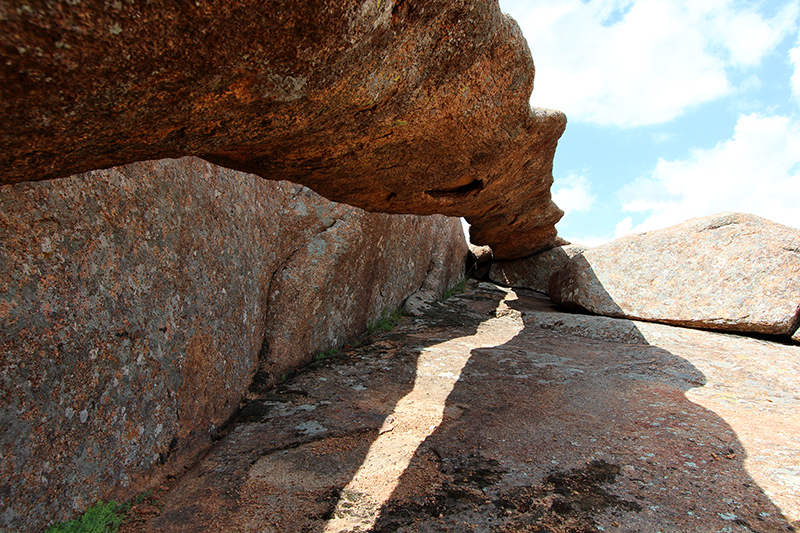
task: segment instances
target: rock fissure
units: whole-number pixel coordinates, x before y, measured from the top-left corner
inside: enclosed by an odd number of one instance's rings
[[[476,179],[464,185],[450,189],[430,190],[424,192],[429,195],[435,198],[457,198],[476,194],[483,189],[483,180]],[[510,222],[512,226],[515,219]]]

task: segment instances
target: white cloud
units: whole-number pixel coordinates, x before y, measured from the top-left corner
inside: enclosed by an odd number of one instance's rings
[[[651,138],[655,144],[660,144],[675,140],[676,136],[674,133],[662,132],[651,134]]]
[[[581,235],[570,233],[571,218],[570,213],[585,212],[592,209],[597,197],[591,193],[591,183],[584,175],[569,173],[566,177],[556,178],[551,188],[553,201],[565,212],[565,216],[556,226],[560,235],[569,241],[591,247],[603,244],[613,240],[613,236]]]
[[[689,108],[732,93],[727,71],[758,64],[765,54],[773,50],[793,27],[797,14],[797,2],[793,1],[770,19],[753,8],[730,0],[570,0],[555,3],[550,0],[504,0],[500,5],[518,20],[529,43],[537,69],[532,105],[562,109],[572,120],[627,127],[665,122],[679,116]]]
[[[615,238],[619,238],[623,236],[627,235],[633,232],[633,226],[632,217],[629,216],[625,218],[616,225],[615,230]]]
[[[578,244],[589,247],[594,247],[602,245],[612,241],[616,238],[613,234],[605,235],[593,235],[574,232],[570,232],[569,230],[564,231],[561,227],[561,223],[556,224],[559,236],[567,241],[574,244]]]
[[[800,124],[785,116],[763,116],[751,114],[739,118],[732,138],[721,142],[712,148],[693,150],[687,159],[673,161],[659,160],[651,176],[639,179],[624,186],[619,192],[625,211],[646,214],[646,220],[637,226],[623,220],[617,227],[617,231],[646,231],[663,228],[691,218],[726,211],[747,212],[800,229]]]
[[[576,237],[567,238],[568,241],[574,244],[579,244],[590,248],[600,246],[608,243],[614,240],[614,236],[604,236],[584,235]]]
[[[595,196],[590,194],[591,186],[589,182],[584,176],[571,173],[564,178],[557,178],[552,187],[552,199],[567,215],[572,212],[581,211],[585,211],[591,208],[595,200]]]
[[[800,104],[800,36],[799,34],[796,47],[792,48],[789,52],[789,59],[794,69],[791,79],[791,83],[793,95]]]

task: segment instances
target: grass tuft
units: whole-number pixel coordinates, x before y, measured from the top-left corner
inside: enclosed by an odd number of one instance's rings
[[[70,521],[52,526],[46,530],[46,533],[115,533],[123,522],[125,514],[127,510],[126,506],[121,506],[112,500],[106,503],[99,501],[93,506],[87,509],[81,516]]]
[[[333,348],[325,352],[317,353],[314,357],[314,362],[318,362],[338,354],[340,350],[337,348]]]
[[[464,292],[466,285],[466,278],[457,284],[452,287],[444,292],[442,296],[442,301],[446,300],[455,294],[460,294]]]
[[[376,321],[369,323],[367,328],[369,334],[373,334],[377,332],[391,332],[396,326],[400,324],[400,319],[403,313],[403,307],[399,307],[391,311],[384,311],[382,318]]]

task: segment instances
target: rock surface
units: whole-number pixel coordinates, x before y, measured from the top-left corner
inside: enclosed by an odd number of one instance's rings
[[[98,499],[124,500],[182,469],[207,447],[238,406],[258,369],[260,386],[269,386],[314,356],[357,337],[386,310],[399,306],[405,297],[422,286],[437,294],[461,278],[467,249],[459,219],[373,214],[323,199],[306,188],[287,182],[267,181],[191,158],[142,162],[58,180],[8,186],[0,188],[0,419],[0,531],[35,531],[54,519],[61,520]]]
[[[168,490],[159,490],[123,532],[253,532],[292,533],[300,531],[453,532],[674,532],[787,533],[800,523],[800,397],[800,348],[730,335],[603,317],[587,317],[557,311],[546,299],[530,291],[501,289],[471,282],[465,293],[433,306],[424,316],[408,320],[393,332],[313,366],[267,395],[251,400],[227,434],[201,462]]]
[[[707,329],[791,336],[797,329],[800,316],[800,231],[751,215],[730,212],[692,220],[663,230],[628,236],[589,250],[573,258],[550,279],[550,297],[559,304],[579,307],[600,315],[632,318]]]
[[[573,257],[586,251],[587,247],[576,244],[567,244],[524,258],[511,261],[497,261],[492,263],[489,275],[491,280],[502,285],[520,288],[528,288],[548,295],[550,277]]]
[[[212,162],[274,180],[288,180],[306,185],[327,198],[377,212],[462,215],[472,224],[472,242],[492,246],[496,258],[518,258],[553,245],[556,235],[554,224],[563,214],[550,200],[553,154],[567,120],[561,112],[529,108],[534,69],[527,43],[515,22],[502,13],[496,1],[468,0],[237,0],[222,4],[209,0],[186,3],[157,0],[145,2],[48,2],[0,3],[0,119],[0,184],[63,177],[80,172],[143,160],[195,155]]]
[[[470,277],[477,279],[483,279],[488,275],[493,259],[492,249],[488,246],[475,246],[469,242],[469,251],[467,261],[467,271]]]

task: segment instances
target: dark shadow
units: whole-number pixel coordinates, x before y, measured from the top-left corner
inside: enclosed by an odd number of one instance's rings
[[[387,417],[415,385],[418,356],[426,347],[473,334],[498,305],[496,298],[475,296],[483,301],[459,314],[435,302],[423,320],[409,318],[396,331],[367,339],[364,345],[347,346],[337,355],[311,365],[271,391],[251,396],[218,444],[181,479],[165,499],[163,511],[147,523],[146,531],[192,532],[228,531],[318,532],[322,530],[342,497],[342,491],[362,464]],[[259,509],[261,516],[246,515],[253,509]],[[260,523],[260,528],[252,529],[251,521]],[[298,425],[298,414],[305,420]]]
[[[387,417],[411,390],[419,375],[418,363],[425,349],[474,334],[485,320],[508,315],[521,317],[523,329],[499,346],[473,350],[445,404],[443,422],[421,443],[370,531],[592,533],[601,531],[658,532],[788,532],[794,527],[746,471],[744,446],[730,425],[716,413],[688,399],[687,394],[706,385],[706,377],[690,361],[647,341],[648,334],[631,321],[565,313],[533,291],[515,291],[519,299],[502,301],[505,294],[485,285],[438,306],[419,322],[411,320],[399,330],[311,367],[268,395],[253,399],[223,441],[179,483],[160,515],[148,524],[146,531],[197,531],[322,532],[336,510],[358,505],[357,497],[344,490],[360,469],[372,446],[391,425]]]
[[[563,313],[545,298],[530,291],[517,291],[521,298],[505,303],[512,311],[521,313],[525,328],[509,342],[493,348],[474,350],[446,404],[460,416],[445,422],[421,445],[372,531],[484,531],[556,533],[585,533],[603,531],[651,532],[782,532],[798,530],[798,522],[790,523],[745,469],[746,450],[731,426],[718,415],[687,398],[687,392],[706,385],[706,377],[688,360],[650,343],[633,321]],[[434,464],[439,477],[427,475],[431,485],[419,487],[420,473],[430,471]]]

